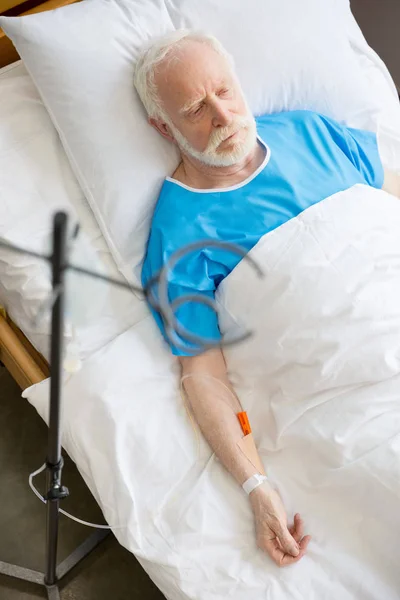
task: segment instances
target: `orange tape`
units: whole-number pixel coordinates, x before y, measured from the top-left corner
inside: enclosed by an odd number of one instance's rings
[[[237,414],[242,430],[245,436],[251,433],[252,432],[248,418],[247,413],[244,411]]]

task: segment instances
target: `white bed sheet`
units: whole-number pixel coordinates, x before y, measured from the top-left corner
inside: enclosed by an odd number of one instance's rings
[[[256,333],[250,341],[225,351],[232,381],[252,424],[255,438],[269,477],[278,485],[290,518],[299,511],[313,537],[306,556],[298,564],[280,571],[256,546],[252,516],[247,496],[226,472],[199,435],[197,440],[179,393],[178,364],[166,348],[150,316],[90,357],[79,374],[69,377],[64,385],[63,444],[76,463],[120,542],[135,554],[166,596],[175,600],[266,600],[398,600],[400,589],[397,548],[400,520],[400,355],[397,344],[400,325],[400,236],[400,201],[384,192],[360,185],[326,199],[261,239],[250,253],[267,275],[261,280],[242,261],[220,286],[217,299],[226,314]],[[24,393],[47,420],[48,381]]]
[[[96,221],[72,172],[58,136],[42,103],[37,91],[22,62],[18,62],[0,71],[0,93],[1,97],[0,124],[0,234],[10,241],[37,251],[48,250],[50,243],[52,213],[58,209],[63,209],[80,222],[87,247],[93,251],[103,272],[117,279],[121,278]],[[33,258],[7,253],[0,248],[0,303],[4,305],[15,322],[24,332],[36,348],[48,359],[49,353],[49,318],[45,319],[35,328],[32,323],[32,319],[47,296],[50,288],[50,275],[43,263]],[[148,314],[145,303],[129,292],[106,284],[98,284],[86,293],[87,303],[81,311],[82,315],[76,328],[76,335],[82,359]],[[94,295],[102,296],[102,291],[105,296],[102,308],[91,310],[90,301],[96,307]],[[82,266],[90,266],[77,259],[76,263]],[[89,285],[90,281],[85,279],[79,285]]]

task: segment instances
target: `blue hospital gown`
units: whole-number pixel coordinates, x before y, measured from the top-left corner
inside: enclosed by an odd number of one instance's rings
[[[293,111],[266,115],[256,119],[259,142],[266,147],[266,155],[262,164],[251,177],[236,186],[222,189],[196,190],[167,177],[163,184],[154,213],[142,273],[143,286],[160,270],[173,252],[190,243],[205,239],[227,241],[239,244],[248,252],[264,236],[311,206],[336,193],[357,184],[365,184],[378,188],[382,188],[384,176],[375,133],[348,128],[331,119],[310,111]],[[168,287],[169,301],[188,294],[199,294],[213,298],[218,285],[231,272],[241,259],[239,255],[219,249],[206,247],[183,258],[173,270]],[[218,341],[221,337],[216,313],[205,305],[190,302],[179,307],[175,313],[180,323],[192,333]],[[166,338],[163,322],[158,312],[151,310],[173,353],[177,355],[194,355],[200,351],[183,339],[186,351],[176,347]]]

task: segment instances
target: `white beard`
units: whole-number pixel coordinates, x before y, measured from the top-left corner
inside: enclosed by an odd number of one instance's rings
[[[245,158],[253,149],[256,143],[257,136],[255,119],[249,112],[249,116],[236,118],[232,124],[228,127],[216,129],[211,135],[207,148],[203,151],[196,150],[168,118],[167,122],[181,151],[186,154],[211,167],[226,167],[234,165]],[[231,135],[243,128],[245,131],[245,138],[237,142],[233,142],[233,148],[217,151],[218,146]]]

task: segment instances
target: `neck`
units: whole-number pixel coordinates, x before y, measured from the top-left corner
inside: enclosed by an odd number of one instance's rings
[[[228,187],[239,183],[251,175],[260,165],[264,158],[264,148],[256,142],[253,149],[245,158],[231,166],[225,167],[213,167],[205,164],[186,154],[182,153],[182,161],[177,170],[173,176],[180,181],[192,187],[202,189]]]

